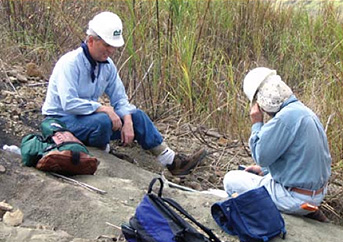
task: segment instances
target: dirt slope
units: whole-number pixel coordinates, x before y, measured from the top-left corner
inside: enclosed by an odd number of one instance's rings
[[[137,205],[145,193],[150,180],[158,175],[142,169],[133,164],[110,155],[96,149],[90,150],[101,162],[98,170],[94,176],[76,176],[72,178],[107,192],[102,195],[62,180],[46,173],[41,172],[33,168],[23,167],[20,162],[20,158],[6,152],[0,151],[0,163],[6,170],[0,174],[0,201],[5,200],[9,204],[13,206],[13,210],[20,209],[24,215],[24,220],[22,224],[16,227],[6,225],[0,221],[0,241],[122,241],[118,227],[132,216]],[[214,202],[223,199],[216,196],[199,193],[182,191],[174,188],[166,188],[164,195],[175,199],[190,213],[201,222],[212,229],[224,241],[238,241],[236,237],[229,236],[221,231],[210,215],[210,207]],[[287,241],[310,241],[314,242],[325,241],[339,241],[343,234],[341,227],[330,224],[325,224],[299,217],[283,215],[286,222],[286,228],[288,232]],[[273,241],[282,241],[279,237]]]

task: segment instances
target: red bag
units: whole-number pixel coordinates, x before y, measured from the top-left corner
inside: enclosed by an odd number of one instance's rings
[[[54,172],[59,174],[66,175],[84,175],[88,174],[93,175],[97,169],[99,163],[96,158],[89,155],[80,151],[78,159],[79,162],[75,164],[73,162],[73,151],[69,150],[65,150],[61,151],[57,150],[53,150],[39,160],[36,166],[37,169],[44,171]]]
[[[47,147],[43,156],[37,163],[36,168],[43,171],[53,172],[58,173],[64,175],[83,175],[88,174],[93,175],[97,169],[99,162],[95,157],[91,156],[88,150],[70,131],[66,131],[55,132],[51,139],[53,142],[52,146]]]

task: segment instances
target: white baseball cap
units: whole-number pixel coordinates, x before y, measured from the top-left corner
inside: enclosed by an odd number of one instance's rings
[[[248,72],[250,73],[248,73],[245,77],[243,83],[243,90],[246,95],[250,101],[251,102],[253,102],[253,100],[262,82],[268,78],[269,76],[276,75],[276,71],[265,67],[258,67]]]
[[[122,34],[123,29],[122,24],[122,22],[118,15],[115,14],[111,12],[102,12],[94,16],[94,17],[89,23],[87,33],[89,35],[93,35],[94,33],[102,39],[108,44],[114,47],[120,47],[124,45],[124,40]]]

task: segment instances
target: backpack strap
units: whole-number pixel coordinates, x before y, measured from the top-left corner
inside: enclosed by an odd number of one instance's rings
[[[207,228],[207,227],[200,223],[195,219],[175,201],[169,198],[162,198],[163,200],[164,201],[180,212],[182,214],[194,223],[200,228],[209,236],[211,241],[216,242],[221,242],[217,236],[213,233],[211,229]]]
[[[186,211],[176,202],[173,200],[169,198],[162,198],[162,194],[163,188],[164,183],[161,177],[156,177],[158,178],[153,178],[153,179],[150,183],[148,190],[148,194],[151,194],[152,192],[153,185],[155,184],[157,180],[160,182],[160,186],[158,194],[158,197],[164,202],[165,202],[170,205],[181,213],[194,223],[200,228],[210,237],[210,241],[215,242],[222,242],[214,234],[211,230],[200,223],[195,219]]]
[[[153,186],[157,180],[160,182],[160,186],[158,194],[159,197],[163,196],[162,195],[163,187],[164,185],[163,181],[161,177],[156,177],[158,178],[153,178],[149,185],[148,192],[148,194],[152,193],[152,190]]]
[[[72,164],[77,165],[80,163],[80,152],[78,151],[72,151]]]
[[[64,145],[69,144],[77,144],[81,145],[87,149],[87,148],[84,144],[77,142],[72,141],[69,141],[58,144],[58,145],[54,143],[44,149],[44,153],[52,150],[56,148],[58,149],[59,148]],[[80,163],[80,157],[81,155],[79,151],[71,151],[72,153],[72,162],[75,166],[76,165]]]
[[[57,145],[58,144],[52,144],[44,149],[44,152],[47,152],[53,149],[58,148],[59,148],[64,145],[69,144],[78,144],[82,146],[87,149],[87,147],[83,144],[78,143],[80,142],[68,141],[66,142],[64,142]]]

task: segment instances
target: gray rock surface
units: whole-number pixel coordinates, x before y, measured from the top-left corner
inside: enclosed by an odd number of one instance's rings
[[[0,221],[0,241],[10,242],[15,241],[54,241],[58,242],[71,241],[75,242],[90,241],[110,241],[114,238],[122,242],[120,227],[121,223],[127,222],[134,213],[136,207],[147,190],[148,185],[152,178],[159,176],[142,169],[133,164],[119,159],[98,149],[90,148],[91,152],[101,161],[95,176],[75,176],[74,179],[108,192],[103,195],[57,178],[50,174],[39,171],[33,168],[23,167],[20,162],[20,157],[0,150],[0,165],[4,166],[6,171],[0,174],[0,201],[5,201],[12,206],[14,210],[19,209],[24,213],[24,222],[17,227],[9,226]],[[210,228],[224,241],[239,241],[236,237],[230,236],[221,231],[212,218],[210,212],[210,206],[221,198],[211,195],[184,191],[166,187],[164,191],[164,196],[171,197],[181,204],[188,212],[205,225]],[[342,241],[343,235],[343,228],[330,224],[325,224],[299,217],[283,215],[286,223],[287,234],[286,241],[292,242],[299,241],[321,242],[326,241]],[[272,241],[284,241],[280,238],[276,238]]]

